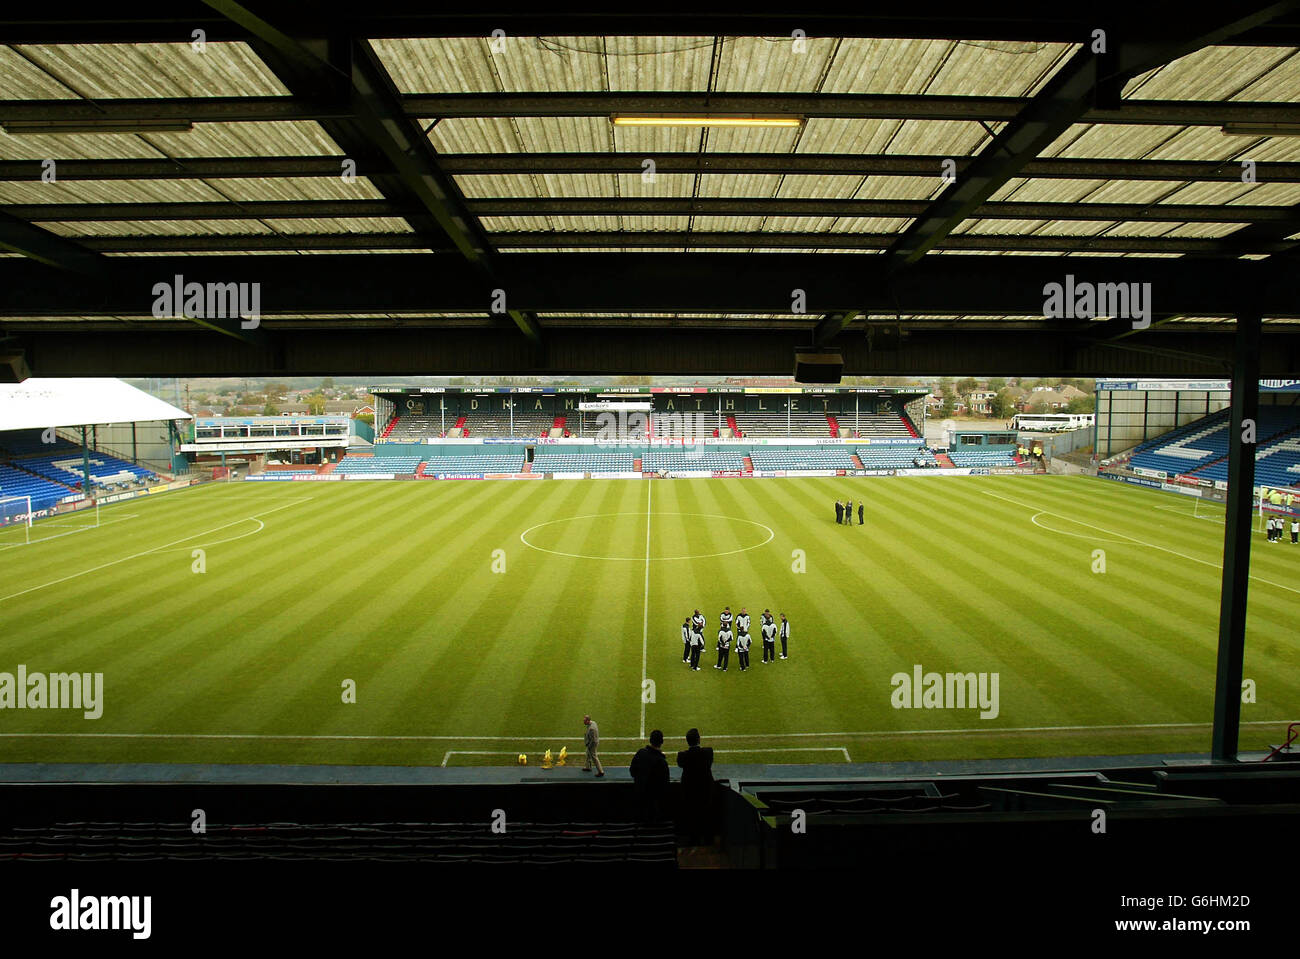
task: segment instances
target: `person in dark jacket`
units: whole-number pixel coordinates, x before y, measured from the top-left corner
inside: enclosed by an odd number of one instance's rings
[[[650,733],[648,745],[641,748],[632,759],[629,768],[635,787],[635,797],[638,821],[645,823],[661,822],[665,817],[666,802],[670,777],[667,761],[662,751],[663,733],[656,729]]]
[[[844,507],[842,502],[837,500],[835,503],[836,515],[836,520],[837,524],[842,524],[844,513],[843,514]]]
[[[681,825],[691,843],[697,845],[711,844],[713,833],[713,778],[711,772],[713,748],[700,746],[700,734],[697,728],[691,728],[686,735],[688,748],[677,753],[677,766],[682,769],[681,780]]]
[[[864,505],[861,503],[859,503],[858,510],[858,522],[859,526],[864,525]]]

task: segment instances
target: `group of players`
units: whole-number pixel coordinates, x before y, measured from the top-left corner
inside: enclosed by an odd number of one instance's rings
[[[750,668],[749,651],[751,642],[750,633],[751,618],[744,606],[734,618],[728,605],[720,614],[716,648],[718,657],[714,669],[728,670],[731,646],[734,639],[740,670],[745,671]],[[785,614],[781,612],[779,627],[769,609],[765,609],[761,615],[760,628],[762,640],[763,664],[777,660],[776,645],[778,637],[781,645],[780,659],[787,659],[790,633],[790,624]],[[684,645],[682,662],[696,672],[700,669],[699,663],[705,643],[704,639],[705,617],[698,608],[682,623],[682,637]]]

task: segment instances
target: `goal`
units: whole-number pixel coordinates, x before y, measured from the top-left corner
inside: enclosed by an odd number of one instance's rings
[[[97,499],[87,502],[81,509],[54,516],[52,510],[34,510],[30,496],[0,496],[0,550],[33,543],[98,528],[100,524],[100,505]],[[38,526],[34,523],[37,519],[41,520]]]
[[[1195,499],[1193,515],[1199,518],[1223,524],[1226,514],[1226,494],[1222,491],[1214,491],[1219,495],[1204,495]],[[1254,531],[1263,531],[1266,518],[1274,516],[1291,516],[1293,511],[1282,505],[1274,505],[1257,494],[1252,496],[1251,527]]]
[[[8,497],[0,497],[0,545],[25,545],[30,543],[30,533],[33,519],[30,496],[12,496]]]

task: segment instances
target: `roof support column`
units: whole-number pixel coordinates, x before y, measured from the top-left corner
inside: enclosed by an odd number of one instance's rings
[[[1236,763],[1239,737],[1250,553],[1252,531],[1251,516],[1255,472],[1261,320],[1259,312],[1252,308],[1237,313],[1230,411],[1228,481],[1219,624],[1219,637],[1212,742],[1212,761]],[[1249,443],[1243,439],[1243,431],[1249,427]]]

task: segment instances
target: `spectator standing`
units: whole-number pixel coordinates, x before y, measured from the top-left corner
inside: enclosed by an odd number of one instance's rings
[[[667,761],[662,751],[663,733],[656,729],[650,733],[648,745],[641,748],[632,759],[629,770],[635,785],[635,793],[638,821],[647,823],[663,821],[670,778]]]
[[[586,728],[584,736],[584,744],[586,748],[586,758],[587,766],[583,767],[583,771],[592,771],[593,766],[596,771],[596,778],[604,777],[604,772],[597,753],[599,741],[599,733],[597,723],[593,721],[589,715],[585,715],[583,721]]]
[[[682,826],[692,844],[701,845],[710,843],[712,839],[712,821],[713,779],[711,773],[714,750],[710,747],[701,747],[699,729],[693,728],[686,733],[687,749],[677,752],[677,766],[682,769],[681,781],[682,793]]]

